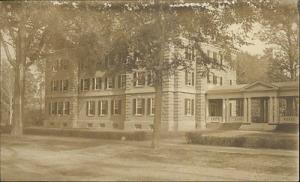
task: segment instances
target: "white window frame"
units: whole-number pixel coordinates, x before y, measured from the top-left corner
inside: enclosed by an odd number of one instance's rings
[[[194,99],[186,98],[184,104],[185,102],[184,111],[186,113],[183,113],[187,116],[193,116],[195,113],[195,104]]]
[[[193,86],[196,84],[192,82],[195,82],[195,75],[194,71],[185,71],[185,77],[186,81],[185,79],[185,85],[189,86]]]
[[[145,99],[146,98],[136,98],[136,103],[135,108],[136,106],[135,111],[135,115],[140,116],[145,114],[145,107],[144,105],[143,107],[143,102],[145,106]],[[141,104],[140,102],[141,108],[138,107],[139,104],[138,104],[140,100]],[[137,112],[139,111],[140,108],[142,112],[143,111],[142,113]]]
[[[87,115],[90,116],[95,116],[96,112],[96,106],[95,101],[88,101],[87,102],[88,105],[86,106],[88,107],[87,112],[88,110]],[[91,113],[92,109],[91,108],[91,103],[93,102],[94,104],[94,113]]]
[[[114,87],[114,82],[113,81],[114,77],[107,77],[107,84],[106,82],[107,86],[106,84],[106,89],[113,89]],[[111,82],[111,86],[110,88],[110,84]]]
[[[113,113],[115,115],[120,115],[121,113],[121,108],[122,106],[121,105],[123,104],[119,105],[119,102],[123,103],[122,102],[121,99],[116,99],[112,101],[114,102]],[[119,112],[116,112],[117,111]]]
[[[108,100],[99,100],[98,103],[98,108],[99,106],[98,110],[98,114],[99,116],[103,116],[108,115],[108,108],[109,110],[108,105]],[[107,107],[106,108],[106,113],[102,112],[104,111],[104,106],[103,108],[105,102]],[[100,102],[100,106],[99,104]]]
[[[146,77],[146,72],[144,71],[135,71],[136,76],[135,80],[136,78],[135,83],[135,87],[142,87],[146,85],[146,80],[147,82]],[[140,77],[140,74],[143,74],[144,76],[144,83],[140,83],[141,81],[139,77]]]
[[[150,114],[152,117],[155,113],[155,98],[150,98]]]

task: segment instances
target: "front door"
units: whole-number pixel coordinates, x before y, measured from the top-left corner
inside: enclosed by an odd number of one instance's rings
[[[268,121],[268,98],[263,97],[261,98],[252,98],[251,103],[251,114],[252,122],[255,123],[267,123]]]

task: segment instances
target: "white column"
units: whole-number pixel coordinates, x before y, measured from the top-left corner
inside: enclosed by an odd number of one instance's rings
[[[223,99],[222,102],[222,122],[225,123],[226,121],[226,117],[227,113],[226,115],[228,109],[227,106],[227,99]]]
[[[268,123],[273,123],[273,97],[269,97],[269,102],[268,107],[269,105],[268,109],[269,113],[268,112],[269,116],[268,114],[269,119],[268,117]]]
[[[244,121],[242,122],[247,123],[248,119],[248,113],[247,109],[248,111],[247,103],[248,105],[247,100],[249,99],[245,98],[244,99],[244,104],[243,102],[244,109],[243,107],[244,112],[243,110],[244,117]]]
[[[274,110],[273,108],[274,114],[274,118],[273,122],[275,123],[279,123],[279,102],[278,97],[274,97]]]
[[[205,105],[205,109],[206,111],[205,114],[206,112],[205,117],[205,123],[207,123],[209,116],[209,99],[206,98],[205,101],[206,99]]]
[[[251,97],[249,97],[248,100],[248,108],[247,106],[248,110],[248,118],[247,122],[250,123],[252,122],[251,115]]]

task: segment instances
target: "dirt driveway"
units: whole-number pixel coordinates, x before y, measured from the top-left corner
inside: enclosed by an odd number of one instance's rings
[[[39,136],[34,136],[26,135],[21,138],[16,138],[6,135],[1,135],[1,181],[8,180],[45,180],[49,181],[56,180],[73,180],[80,181],[95,180],[100,181],[123,180],[121,181],[131,180],[181,180],[214,180],[231,181],[235,180],[240,181],[250,180],[269,181],[289,181],[298,179],[298,151],[262,149],[253,149],[192,145],[184,144],[183,142],[163,141],[160,148],[156,150],[151,149],[149,141],[138,142],[128,141],[115,141],[92,139],[61,137]]]

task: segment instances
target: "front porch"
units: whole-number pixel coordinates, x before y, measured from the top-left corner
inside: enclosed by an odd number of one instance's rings
[[[297,84],[292,83],[288,84],[277,83],[269,84],[261,82],[257,82],[247,85],[235,85],[235,86],[215,88],[207,91],[206,98],[206,124],[215,123],[240,123],[244,125],[269,125],[292,124],[299,124],[299,97]]]

